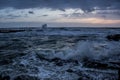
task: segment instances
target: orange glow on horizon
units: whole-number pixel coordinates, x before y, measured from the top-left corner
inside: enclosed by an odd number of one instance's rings
[[[69,18],[63,18],[65,19],[60,19],[55,22],[67,22],[80,23],[84,23],[97,24],[120,24],[120,20],[115,20],[109,19],[95,18],[84,18],[80,19],[76,18],[78,19],[72,18],[73,19]]]

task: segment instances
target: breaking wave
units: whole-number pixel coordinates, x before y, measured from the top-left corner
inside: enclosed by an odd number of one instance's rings
[[[118,55],[120,55],[120,49],[119,51],[120,44],[119,44],[115,42],[101,42],[103,43],[99,42],[83,41],[81,41],[79,42],[74,46],[72,47],[63,47],[62,49],[56,50],[55,51],[51,49],[49,49],[47,50],[51,52],[48,53],[43,51],[45,50],[42,50],[44,53],[41,53],[41,50],[40,51],[41,56],[43,54],[45,54],[43,55],[47,57],[45,58],[49,58],[53,59],[51,58],[56,58],[56,57],[61,59],[68,60],[68,59],[73,60],[84,61],[82,60],[87,58],[93,60],[103,60],[108,59],[106,60],[110,59],[109,60],[113,58],[112,56],[114,55],[114,57]]]

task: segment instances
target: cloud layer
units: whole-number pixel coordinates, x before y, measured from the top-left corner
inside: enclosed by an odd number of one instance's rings
[[[79,8],[87,12],[92,11],[96,9],[103,9],[101,10],[106,9],[110,9],[114,10],[112,9],[116,10],[114,9],[120,10],[120,0],[0,0],[0,8],[12,7],[17,9],[21,9],[34,8],[45,8],[58,9],[63,11],[68,8]]]

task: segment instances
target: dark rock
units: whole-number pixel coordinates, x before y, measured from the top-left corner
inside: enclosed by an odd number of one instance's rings
[[[78,60],[73,60],[72,62],[77,65],[79,64]]]
[[[0,46],[0,50],[21,50],[21,51],[26,49],[27,47],[28,49],[28,44],[26,42],[22,41],[16,41],[18,40],[14,41],[12,40],[11,42],[7,41],[6,42],[4,45]]]
[[[56,65],[59,66],[63,66],[64,61],[59,58],[55,58],[50,61],[55,62]]]
[[[63,63],[61,62],[57,62],[56,65],[59,66],[63,66]]]
[[[4,76],[0,75],[0,80],[10,80],[10,76]]]
[[[66,70],[67,72],[71,73],[75,72],[71,69]]]
[[[44,60],[49,61],[49,59],[45,58],[45,55],[44,54],[40,54],[36,53],[36,57],[40,59],[40,60]]]
[[[77,79],[80,80],[93,80],[89,75],[85,75],[83,74]]]
[[[17,30],[7,29],[3,29],[5,30],[0,30],[0,33],[9,33],[22,32],[26,30]]]
[[[60,58],[53,58],[52,60],[53,62],[57,62],[61,60]]]
[[[119,41],[120,39],[120,34],[116,34],[114,35],[108,35],[106,38],[111,41],[111,40],[115,41]]]
[[[28,48],[28,44],[26,42],[22,41],[14,41],[11,43],[13,44],[7,47],[8,49],[17,50],[26,50],[24,49]]]
[[[36,57],[40,59],[41,60],[45,60],[49,62],[53,62],[58,66],[63,66],[63,64],[67,61],[63,60],[62,60],[59,58],[47,59],[44,54],[36,54]]]
[[[6,42],[2,45],[0,45],[0,50],[3,50],[12,45],[12,43],[10,42]]]
[[[40,79],[34,76],[24,75],[20,75],[16,77],[15,76],[14,80],[40,80]]]
[[[9,59],[3,59],[5,60],[0,60],[0,65],[6,65],[12,63],[13,61]]]
[[[44,44],[56,44],[57,41],[55,40],[50,39],[52,40],[43,41]]]
[[[50,61],[55,62],[56,65],[58,66],[62,66],[67,63],[74,63],[74,65],[78,65],[79,64],[77,60],[63,60],[59,58],[55,58]]]
[[[84,62],[83,66],[93,68],[103,69],[107,69],[108,68],[108,64],[104,63],[102,63],[95,61],[86,61],[88,62]]]
[[[118,80],[120,80],[120,68],[118,71]]]
[[[26,55],[26,53],[22,53],[21,51],[21,53],[17,52],[9,52],[4,54],[4,52],[0,54],[0,65],[6,65],[12,63],[14,59],[18,58],[16,57],[21,57],[25,55]]]
[[[82,77],[79,77],[78,80],[83,80]]]
[[[17,38],[13,38],[12,41],[19,41],[21,40]]]

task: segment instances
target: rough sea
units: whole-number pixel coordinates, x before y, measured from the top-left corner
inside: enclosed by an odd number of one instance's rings
[[[120,28],[89,28],[69,27],[58,27],[60,28],[51,27],[43,28],[35,27],[27,28],[0,28],[0,80],[118,80],[120,68]]]

